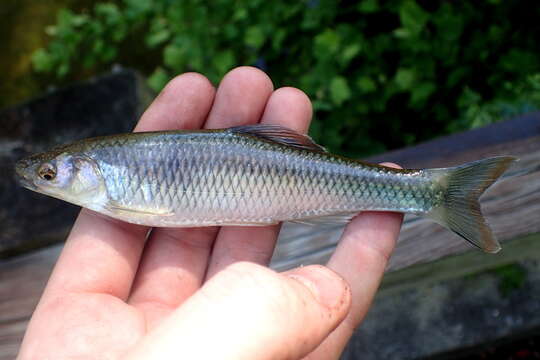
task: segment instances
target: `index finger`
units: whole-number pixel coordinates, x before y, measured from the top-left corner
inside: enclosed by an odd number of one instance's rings
[[[127,298],[136,272],[149,228],[123,222],[83,209],[75,223],[49,281],[44,294],[44,298],[67,292],[82,292],[107,293],[124,300]],[[200,74],[188,73],[177,77],[169,83],[143,115],[135,129],[137,131],[163,130],[179,128],[199,128],[207,115],[213,101],[214,89],[207,79]]]

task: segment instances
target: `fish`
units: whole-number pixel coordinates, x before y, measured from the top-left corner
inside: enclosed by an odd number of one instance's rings
[[[16,163],[15,170],[19,183],[28,189],[78,205],[126,222],[154,227],[190,227],[235,225],[250,226],[263,226],[287,221],[307,224],[346,223],[361,211],[386,211],[411,213],[428,218],[449,229],[480,249],[493,254],[501,248],[482,214],[479,199],[483,192],[502,175],[516,158],[509,156],[492,157],[449,168],[417,169],[398,169],[347,158],[328,152],[309,137],[282,126],[257,124],[215,130],[142,132],[89,138],[26,157]]]

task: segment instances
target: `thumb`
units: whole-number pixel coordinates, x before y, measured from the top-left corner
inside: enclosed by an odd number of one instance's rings
[[[228,359],[298,359],[312,351],[338,326],[348,313],[351,300],[350,289],[343,279],[324,266],[310,266],[299,268],[280,274],[259,265],[244,262],[231,265],[213,277],[167,319],[136,346],[129,359],[163,359],[167,358]]]

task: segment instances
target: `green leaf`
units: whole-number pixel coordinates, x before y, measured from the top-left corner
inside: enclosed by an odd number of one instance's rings
[[[532,52],[524,51],[518,48],[514,48],[506,53],[501,55],[499,62],[500,66],[505,70],[509,72],[522,73],[525,75],[533,72],[538,69],[539,58],[536,54]]]
[[[285,39],[287,35],[287,31],[285,29],[279,28],[276,32],[272,38],[272,46],[273,50],[277,51],[281,49],[283,42]]]
[[[127,7],[129,11],[133,12],[140,16],[146,13],[150,13],[153,9],[155,6],[155,4],[153,0],[123,0]]]
[[[232,17],[232,19],[235,21],[241,21],[245,20],[248,16],[248,13],[246,8],[244,7],[240,7],[236,9],[235,10]]]
[[[468,75],[469,71],[469,69],[464,67],[459,67],[461,68],[456,68],[454,69],[448,74],[447,79],[446,85],[449,87],[453,87],[457,85]]]
[[[365,93],[369,93],[375,91],[376,89],[376,84],[370,77],[366,76],[360,76],[357,81],[357,85],[361,92]]]
[[[50,36],[52,37],[57,35],[58,33],[58,27],[53,25],[50,25],[45,27],[45,33]]]
[[[198,71],[200,72],[205,71],[206,65],[205,58],[206,52],[198,46],[194,45],[186,48],[187,62],[187,66],[188,64],[190,70],[194,71]],[[179,71],[183,70],[179,64],[175,69]]]
[[[315,36],[314,45],[314,55],[318,58],[326,58],[334,56],[337,52],[340,46],[341,39],[338,33],[331,29],[327,29]]]
[[[105,46],[105,43],[103,39],[99,38],[94,42],[92,49],[92,52],[97,55],[98,55],[102,52]]]
[[[518,263],[513,263],[515,264],[503,265],[491,271],[496,274],[499,279],[499,290],[504,297],[508,296],[513,292],[525,286],[527,279],[527,269]]]
[[[364,13],[373,13],[378,11],[379,7],[378,0],[363,0],[358,4],[357,8],[359,12]]]
[[[34,52],[31,59],[34,70],[38,72],[47,72],[51,71],[54,65],[54,60],[50,53],[43,49],[39,49]]]
[[[148,34],[148,35],[145,40],[146,44],[151,48],[153,48],[165,42],[170,38],[171,32],[167,29],[162,29],[158,31],[153,33]]]
[[[330,85],[330,95],[332,100],[336,105],[340,105],[351,97],[351,91],[349,87],[345,78],[341,76],[336,76],[331,80]]]
[[[416,104],[424,102],[436,89],[436,87],[434,83],[430,82],[423,82],[413,88],[411,92],[411,103]]]
[[[414,71],[413,69],[405,68],[399,68],[395,76],[395,82],[401,90],[406,90],[410,89],[413,85],[415,81],[416,76]]]
[[[411,33],[409,29],[403,28],[398,28],[393,31],[394,37],[395,35],[398,39],[399,38],[405,39],[411,37]]]
[[[116,47],[108,45],[106,45],[103,49],[101,56],[102,61],[107,62],[111,61],[116,58],[117,54],[117,50]]]
[[[466,86],[458,99],[457,104],[460,107],[467,108],[465,107],[470,107],[477,104],[482,101],[482,99],[481,95],[477,92],[473,90]]]
[[[433,22],[437,28],[437,34],[439,38],[443,41],[448,42],[454,42],[458,40],[461,35],[463,31],[464,25],[464,19],[463,15],[454,12],[451,2],[444,2],[441,6],[433,18]],[[444,44],[447,46],[449,44]]]
[[[353,43],[355,44],[348,45],[343,51],[341,55],[340,59],[343,64],[348,64],[352,59],[356,57],[361,50],[362,47],[361,47],[360,43]]]
[[[237,37],[239,33],[239,31],[238,27],[233,24],[229,23],[224,26],[222,30],[223,30],[223,34],[226,40],[236,40]]]
[[[151,20],[149,32],[145,38],[145,41],[149,48],[153,48],[169,40],[172,33],[170,28],[168,19],[164,17],[159,16],[154,18]]]
[[[68,9],[63,8],[65,9],[60,9],[57,14],[57,25],[60,27],[64,27],[67,25],[72,25],[71,20],[74,15],[74,13]]]
[[[174,44],[170,44],[164,48],[163,54],[164,58],[164,64],[172,68],[177,69],[187,62],[185,50]]]
[[[226,50],[222,52],[221,52],[214,56],[212,62],[218,72],[218,73],[223,74],[225,73],[233,67],[235,63],[235,59],[234,54],[231,50]]]
[[[406,0],[401,4],[399,11],[399,15],[402,26],[412,35],[416,35],[422,31],[430,15],[425,11],[413,0]]]
[[[170,78],[169,74],[163,69],[164,68],[159,67],[154,70],[154,71],[149,77],[147,81],[148,85],[155,91],[158,92],[162,90],[169,80]]]
[[[244,42],[246,45],[251,47],[255,49],[258,49],[264,44],[265,40],[265,36],[260,26],[252,26],[248,28],[247,29],[244,38]]]
[[[63,78],[69,71],[70,68],[69,63],[65,62],[66,63],[61,63],[59,67],[58,65],[57,71],[57,75],[59,78]]]
[[[106,22],[110,24],[116,24],[123,19],[121,14],[116,4],[112,3],[97,3],[95,6],[95,11],[96,15],[105,18]]]
[[[321,100],[312,100],[314,112],[315,111],[329,111],[333,109],[334,105],[327,101]]]
[[[70,20],[72,25],[75,27],[80,27],[88,22],[88,17],[85,15],[73,15]]]

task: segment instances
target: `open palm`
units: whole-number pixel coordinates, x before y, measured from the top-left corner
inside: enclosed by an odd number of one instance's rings
[[[389,213],[365,213],[358,216],[349,224],[337,249],[326,267],[308,266],[280,274],[267,268],[280,230],[278,226],[256,227],[162,228],[151,229],[118,221],[83,209],[73,228],[25,335],[18,359],[162,359],[167,358],[214,359],[327,359],[337,358],[357,325],[365,315],[376,290],[399,231],[401,215]],[[134,131],[210,128],[220,128],[258,122],[283,125],[301,132],[307,132],[312,113],[310,100],[301,91],[293,88],[274,89],[270,80],[262,71],[243,66],[227,74],[216,91],[205,77],[192,73],[183,74],[172,80],[143,115]]]

